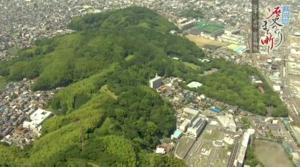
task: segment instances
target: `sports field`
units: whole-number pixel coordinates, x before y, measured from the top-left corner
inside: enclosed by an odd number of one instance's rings
[[[202,37],[191,35],[186,35],[187,38],[191,41],[195,42],[197,46],[201,46],[202,47],[206,45],[222,46],[227,46],[228,44],[226,43],[214,40],[212,40]]]
[[[211,25],[207,25],[203,27],[202,30],[209,33],[211,33],[224,29],[222,27],[218,26]]]
[[[260,140],[256,140],[255,143],[255,154],[258,159],[262,162],[264,166],[271,167],[293,167],[292,163],[291,162],[288,158],[287,154],[285,153],[283,148],[278,144],[277,143]]]
[[[211,33],[225,29],[224,28],[224,27],[220,25],[208,24],[207,24],[203,22],[197,22],[196,25],[197,29],[198,29],[207,33]]]

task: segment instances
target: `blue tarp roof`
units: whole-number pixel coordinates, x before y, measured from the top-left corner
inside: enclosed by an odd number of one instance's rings
[[[220,113],[222,111],[219,109],[214,107],[210,107],[210,111],[211,110],[215,112]]]
[[[173,135],[175,138],[179,138],[181,136],[182,132],[180,130],[176,130]]]
[[[289,125],[289,121],[287,120],[283,120],[283,122],[285,125]]]
[[[289,147],[288,150],[290,152],[294,152],[294,149],[291,147]]]

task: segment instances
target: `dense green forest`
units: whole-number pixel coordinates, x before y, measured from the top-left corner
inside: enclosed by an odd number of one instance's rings
[[[212,64],[211,66],[219,70],[217,72],[199,77],[196,81],[202,82],[203,86],[194,91],[202,93],[208,96],[231,105],[237,106],[247,111],[260,115],[267,115],[269,110],[271,113],[271,115],[276,117],[280,116],[285,117],[288,115],[288,111],[286,107],[280,99],[278,94],[272,90],[272,89],[265,80],[263,76],[259,73],[257,69],[247,65],[241,66],[232,64],[228,62],[216,60]],[[248,77],[254,75],[259,76],[263,82],[263,84],[252,84]],[[259,89],[259,85],[263,88],[265,92],[261,93]]]
[[[270,105],[275,107],[274,115],[279,115],[285,112],[277,95],[265,84],[266,94],[259,95],[259,90],[246,79],[251,74],[259,74],[253,67],[234,65],[223,60],[216,60],[209,63],[204,63],[198,60],[205,57],[204,52],[193,43],[185,38],[169,34],[170,30],[177,30],[175,26],[163,17],[148,9],[140,7],[131,7],[105,13],[95,14],[73,19],[68,27],[78,32],[49,39],[43,39],[36,41],[36,45],[29,49],[19,51],[17,59],[0,63],[0,75],[6,76],[8,80],[16,81],[25,78],[33,79],[37,78],[32,86],[32,90],[44,90],[63,87],[49,103],[56,116],[43,123],[42,136],[26,149],[20,150],[14,147],[7,147],[0,144],[0,166],[20,166],[25,165],[38,166],[74,166],[129,167],[139,166],[144,167],[181,167],[186,166],[183,161],[167,156],[152,155],[153,150],[163,136],[169,136],[176,127],[176,118],[170,104],[159,96],[156,92],[147,86],[148,80],[157,73],[162,76],[178,76],[188,81],[197,80],[206,85],[197,91],[222,101],[237,105],[254,113],[265,114],[263,106]],[[205,76],[198,75],[215,67],[220,70],[213,74]],[[171,58],[178,57],[180,62]],[[191,69],[191,64],[197,67]]]

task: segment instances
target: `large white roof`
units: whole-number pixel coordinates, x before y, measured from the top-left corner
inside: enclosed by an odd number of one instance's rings
[[[194,81],[193,81],[191,82],[190,82],[187,86],[191,88],[197,88],[202,86],[202,84],[198,82]]]

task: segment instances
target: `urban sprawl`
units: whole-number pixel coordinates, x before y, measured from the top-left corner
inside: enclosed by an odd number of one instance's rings
[[[261,18],[265,17],[264,9],[270,6],[277,6],[283,3],[292,7],[290,13],[290,23],[284,26],[282,30],[284,35],[284,43],[269,55],[264,45],[260,45],[260,53],[249,53],[251,31],[251,18],[252,6],[248,0],[234,0],[229,2],[224,0],[215,1],[207,0],[199,1],[193,0],[189,1],[181,0],[150,0],[144,1],[138,0],[116,1],[70,0],[45,0],[41,1],[19,0],[0,0],[0,61],[6,61],[16,56],[16,51],[21,48],[30,48],[38,38],[50,38],[56,35],[74,32],[66,27],[73,17],[127,7],[133,5],[144,6],[156,11],[178,26],[181,31],[171,31],[170,34],[185,36],[203,48],[211,59],[222,58],[237,64],[249,64],[259,69],[273,89],[279,93],[281,98],[289,108],[290,112],[289,118],[277,118],[256,116],[237,108],[210,98],[205,95],[186,90],[180,87],[180,82],[186,82],[179,78],[165,78],[157,76],[149,81],[149,86],[154,89],[162,96],[171,102],[176,110],[177,124],[177,129],[172,136],[157,146],[156,153],[161,154],[173,153],[176,157],[182,159],[190,166],[224,166],[228,167],[239,166],[246,166],[244,162],[247,149],[253,138],[258,138],[272,140],[283,139],[282,147],[291,156],[294,163],[300,167],[300,129],[294,126],[294,122],[299,123],[300,102],[298,100],[300,96],[300,29],[296,29],[300,24],[300,6],[294,1],[285,2],[281,1],[263,2],[259,4]],[[40,91],[34,92],[30,90],[30,85],[35,81],[24,78],[22,82],[10,83],[1,91],[0,114],[0,140],[10,145],[15,144],[21,148],[28,144],[41,135],[42,122],[53,115],[50,111],[46,111],[48,101],[60,88],[50,91]],[[201,10],[204,15],[200,18],[184,17],[180,14],[189,10]],[[263,81],[257,76],[247,76],[252,84],[258,84]],[[190,82],[187,87],[195,88],[203,86],[198,82]],[[220,45],[216,48],[206,47],[205,43],[209,43],[210,47]],[[209,58],[201,61],[209,63]]]

